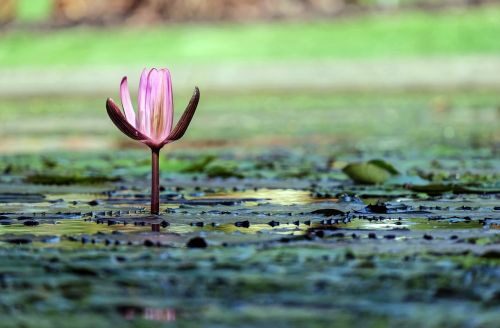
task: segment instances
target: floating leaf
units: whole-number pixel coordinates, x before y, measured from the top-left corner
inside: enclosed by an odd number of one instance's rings
[[[225,178],[234,177],[242,178],[244,176],[237,171],[237,166],[235,162],[227,161],[214,161],[206,166],[204,171],[207,175],[207,176],[212,178],[217,177]]]
[[[424,192],[430,195],[438,195],[446,192],[450,192],[453,191],[453,185],[449,184],[444,184],[434,183],[436,184],[418,185],[411,186],[408,188],[413,191],[420,192]]]
[[[397,175],[401,173],[391,164],[383,160],[379,159],[374,159],[369,161],[368,162],[368,163],[373,164],[383,169],[384,169],[393,175]]]
[[[97,184],[111,182],[115,182],[120,179],[116,177],[102,176],[91,176],[69,175],[63,175],[41,174],[33,174],[25,178],[25,182],[30,183],[36,184],[53,185],[60,185],[83,184]]]
[[[207,165],[214,161],[215,157],[216,156],[210,155],[206,155],[192,163],[192,164],[183,169],[182,172],[189,173],[194,173],[203,172]]]
[[[500,187],[495,185],[487,186],[469,186],[458,185],[454,186],[453,191],[455,193],[482,194],[496,194],[500,193]]]
[[[342,171],[349,176],[352,180],[358,183],[371,184],[379,184],[384,182],[391,177],[391,173],[384,168],[381,167],[372,163],[353,163],[346,166]]]

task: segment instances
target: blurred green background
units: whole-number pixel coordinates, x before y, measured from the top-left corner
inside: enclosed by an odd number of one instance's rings
[[[202,92],[202,101],[195,119],[184,141],[173,147],[253,147],[318,145],[327,147],[332,145],[363,150],[384,150],[444,148],[458,151],[466,147],[494,152],[500,140],[498,128],[500,110],[500,1],[404,1],[286,0],[282,1],[244,0],[238,2],[226,0],[152,0],[148,1],[126,0],[4,0],[0,6],[0,152],[14,153],[72,149],[81,151],[138,147],[115,129],[105,113],[104,102],[108,96],[117,99],[121,76],[127,75],[134,94],[142,67],[154,66],[171,68],[174,83],[176,114],[182,111],[194,86],[198,85]]]

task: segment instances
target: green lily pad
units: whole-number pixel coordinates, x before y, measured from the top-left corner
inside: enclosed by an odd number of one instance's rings
[[[223,178],[236,177],[241,178],[244,176],[236,170],[238,167],[236,163],[231,161],[226,161],[218,160],[213,162],[212,162],[207,165],[204,170],[208,177],[219,177]]]
[[[115,182],[120,180],[116,177],[102,176],[91,176],[69,175],[62,175],[40,174],[36,174],[30,175],[25,178],[25,182],[29,183],[47,185],[60,185],[83,184],[98,184],[110,182]]]
[[[496,194],[500,193],[500,188],[498,185],[486,186],[477,186],[457,185],[453,190],[454,194],[455,193],[484,194]]]
[[[342,171],[349,176],[352,180],[358,183],[369,184],[379,184],[384,182],[389,179],[393,175],[395,175],[399,173],[392,165],[382,160],[373,160],[363,163],[352,163],[347,165]]]
[[[397,175],[401,173],[391,164],[381,159],[374,159],[369,161],[368,162],[368,163],[373,164],[379,167],[384,169],[393,175]]]
[[[182,172],[187,173],[194,173],[203,172],[206,167],[212,162],[214,161],[215,157],[216,156],[211,155],[207,155],[195,161],[191,164],[182,170]]]

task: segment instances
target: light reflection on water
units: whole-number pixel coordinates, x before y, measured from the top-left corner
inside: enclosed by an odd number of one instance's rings
[[[81,193],[68,193],[64,194],[46,194],[46,200],[49,201],[53,201],[57,200],[62,199],[67,202],[87,202],[98,199],[105,199],[107,196],[103,194]]]
[[[327,199],[320,199],[312,197],[310,191],[290,189],[267,189],[263,189],[240,191],[228,193],[217,193],[202,198],[247,198],[266,199],[270,204],[281,205],[301,205],[308,204],[320,201],[337,200],[333,198]]]
[[[400,221],[393,219],[386,219],[382,221],[371,222],[367,220],[359,219],[353,219],[346,223],[331,225],[339,229],[352,229],[375,230],[402,230],[406,229],[413,230],[422,230],[445,229],[479,229],[483,227],[479,221],[454,223],[444,220],[430,220],[426,218],[408,218]]]
[[[208,225],[202,228],[188,225],[172,225],[164,231],[176,233],[187,233],[200,231],[229,233],[227,234],[236,233],[250,234],[271,232],[278,235],[303,235],[310,229],[320,229],[324,228],[335,229],[360,230],[378,230],[382,231],[397,230],[424,230],[447,229],[478,229],[482,228],[482,224],[476,221],[467,223],[463,222],[457,223],[451,223],[448,221],[441,221],[429,220],[425,218],[409,218],[401,221],[390,219],[375,222],[371,222],[367,220],[355,218],[350,221],[345,223],[329,224],[323,224],[319,222],[312,222],[308,225],[302,223],[298,225],[290,223],[286,223],[273,227],[266,223],[251,224],[247,227],[238,227],[231,223],[218,225],[214,226]]]
[[[133,320],[141,317],[146,320],[164,322],[171,322],[176,321],[176,310],[171,308],[156,308],[148,307],[140,310],[135,308],[128,308],[123,311],[123,315],[125,319],[129,320]]]
[[[293,224],[282,224],[274,228],[267,224],[252,224],[247,228],[242,227],[238,227],[233,224],[218,225],[220,226],[211,227],[211,226],[204,228],[205,231],[217,231],[227,233],[233,233],[237,232],[242,233],[251,234],[263,232],[271,230],[273,234],[282,234],[291,235],[289,234],[299,235],[304,234],[308,227],[309,226],[302,225],[301,229],[300,227]]]
[[[13,234],[30,234],[38,236],[41,235],[53,235],[58,236],[67,235],[94,234],[99,232],[108,233],[112,233],[113,231],[130,232],[138,232],[151,231],[150,226],[135,226],[130,224],[126,225],[113,225],[97,224],[94,222],[87,221],[84,219],[63,219],[61,220],[57,220],[57,223],[41,223],[40,225],[33,227],[27,227],[22,224],[0,225],[0,234],[12,233]]]
[[[482,228],[481,224],[476,221],[471,222],[451,223],[445,220],[437,221],[431,221],[425,218],[408,218],[400,221],[388,219],[373,222],[361,219],[353,219],[349,222],[325,225],[313,220],[309,226],[301,222],[297,225],[291,223],[295,219],[283,222],[279,226],[272,227],[266,222],[258,221],[258,223],[253,222],[247,227],[237,226],[233,223],[229,223],[210,225],[207,221],[204,227],[193,226],[186,222],[180,222],[170,221],[171,225],[161,230],[165,233],[190,233],[203,231],[210,232],[219,232],[229,234],[237,233],[250,234],[271,232],[274,234],[301,235],[311,228],[363,229],[372,230],[386,230],[403,229],[418,230]],[[130,233],[138,233],[151,232],[151,225],[140,226],[119,224],[113,225],[99,224],[80,218],[72,219],[57,219],[52,223],[43,223],[34,227],[27,227],[17,221],[10,225],[0,225],[0,234],[30,234],[38,236],[61,236],[66,235],[76,236],[84,234],[111,233],[115,231]],[[197,199],[223,198],[228,199],[264,199],[268,203],[278,205],[303,205],[326,200],[332,201],[336,199],[317,199],[312,197],[308,191],[288,189],[259,189],[255,191],[251,190],[227,193],[218,193],[203,197],[190,198]],[[89,194],[83,195],[72,194],[64,195],[59,194],[47,197],[47,200],[62,199],[68,202],[73,201],[86,201],[96,199],[96,195]],[[31,212],[38,212],[44,209],[47,203],[30,204]],[[246,202],[244,206],[250,206],[258,204],[258,202]],[[167,204],[163,207],[178,207],[178,204]],[[128,204],[120,204],[116,207],[128,206]],[[213,221],[217,221],[217,217]]]

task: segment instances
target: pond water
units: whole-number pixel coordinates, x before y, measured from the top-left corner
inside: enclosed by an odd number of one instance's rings
[[[172,321],[179,323],[207,322],[214,326],[240,326],[243,321],[254,327],[269,324],[269,314],[290,326],[331,326],[332,320],[340,326],[362,326],[369,319],[384,326],[462,326],[470,320],[471,311],[480,326],[491,327],[498,322],[500,219],[498,184],[495,174],[498,164],[490,155],[468,162],[454,156],[439,162],[429,158],[389,159],[402,173],[394,180],[372,185],[354,183],[342,171],[342,164],[366,159],[348,154],[331,162],[330,154],[272,150],[262,154],[241,156],[228,153],[216,156],[210,167],[200,167],[206,155],[170,154],[163,162],[160,216],[149,215],[149,162],[142,152],[85,155],[65,154],[9,157],[0,162],[0,242],[0,288],[2,309],[10,313],[11,327],[17,327],[27,320],[37,327],[40,316],[64,323],[70,320],[92,326],[93,319],[122,326],[160,326]]]
[[[96,239],[103,243],[110,243],[110,236],[121,235],[120,243],[132,242],[139,243],[158,234],[191,234],[213,235],[222,240],[228,239],[220,236],[221,233],[230,235],[251,234],[287,236],[301,236],[317,230],[341,230],[347,233],[365,231],[430,231],[444,229],[484,229],[485,225],[484,219],[472,219],[449,209],[428,212],[389,210],[384,213],[371,213],[365,211],[374,201],[370,198],[351,204],[342,203],[336,198],[321,198],[313,197],[311,192],[306,190],[257,188],[253,190],[230,192],[215,192],[207,196],[200,197],[186,196],[175,196],[173,200],[165,200],[162,206],[163,213],[158,216],[149,216],[146,211],[148,199],[143,197],[114,198],[99,194],[49,194],[38,203],[33,201],[29,203],[29,211],[25,209],[26,204],[13,202],[0,204],[0,208],[5,207],[12,209],[18,206],[25,208],[24,215],[3,213],[0,227],[0,235],[12,237],[18,235],[33,235],[33,241],[44,247],[67,246],[68,239],[76,241],[86,240],[88,236],[99,236],[95,238],[88,237],[89,241]],[[152,231],[152,225],[166,222],[157,233]],[[99,202],[88,212],[89,202]],[[323,209],[339,211],[334,213],[322,213]],[[396,199],[392,204],[399,207],[402,202]],[[427,201],[427,206],[432,208],[433,204]],[[128,238],[127,235],[133,234],[135,238]]]

